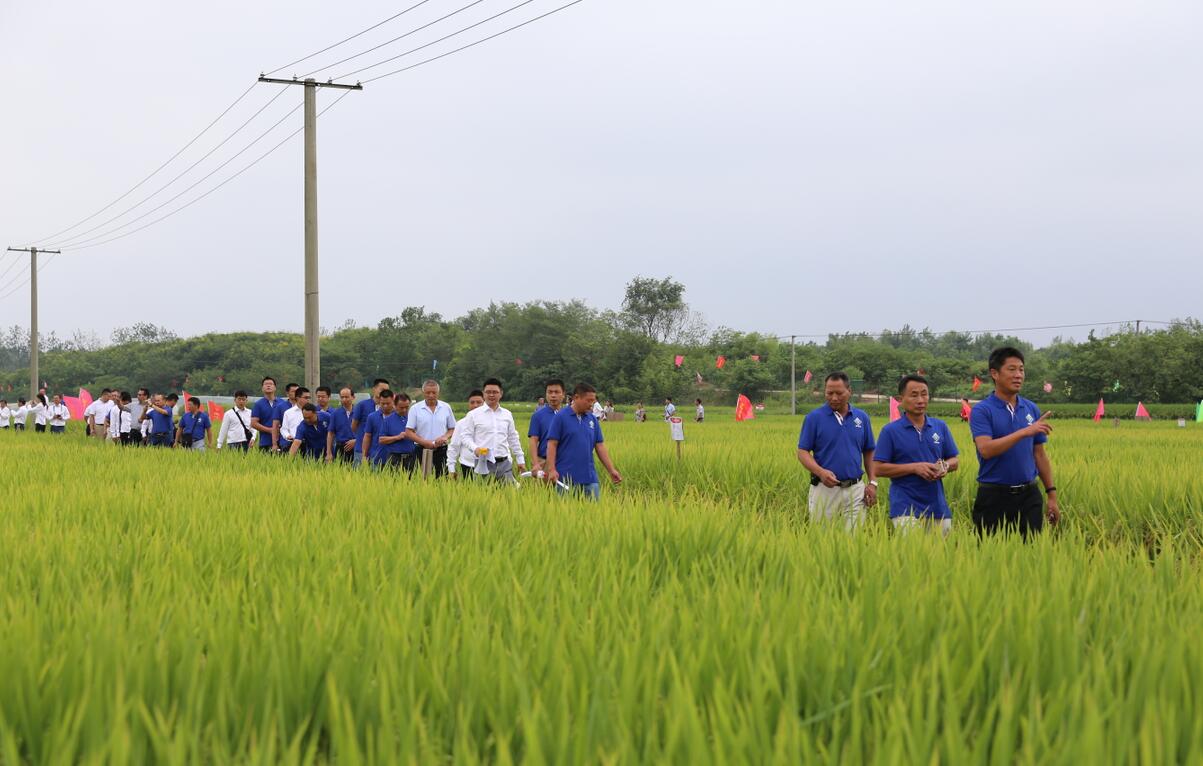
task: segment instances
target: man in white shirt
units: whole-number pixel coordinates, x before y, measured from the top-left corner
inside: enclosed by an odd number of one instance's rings
[[[665,398],[664,419],[666,422],[675,415],[676,408],[671,397]]]
[[[123,415],[128,415],[128,412],[123,407],[120,393],[114,391],[111,395],[110,406],[107,423],[107,440],[117,444],[122,443],[122,435],[121,428]],[[127,392],[126,397],[127,402],[129,397]]]
[[[56,394],[53,398],[52,402],[47,412],[48,418],[49,429],[52,434],[61,434],[65,433],[66,423],[71,417],[70,410],[62,401],[61,395]]]
[[[223,416],[217,440],[216,449],[220,451],[225,445],[234,450],[248,451],[254,433],[250,426],[251,412],[246,406],[248,395],[244,390],[237,390],[234,395],[234,407]]]
[[[457,472],[470,473],[475,465],[475,459],[469,452],[462,450],[462,440],[459,436],[462,432],[463,418],[457,424],[448,447],[447,456],[447,472],[453,478],[459,476]],[[484,405],[484,396],[482,391],[475,389],[469,395],[467,404],[469,412]]]
[[[423,384],[423,401],[412,406],[407,417],[407,430],[415,432],[410,438],[422,449],[432,451],[432,463],[436,477],[443,476],[447,471],[447,448],[456,428],[456,422],[451,406],[439,399],[440,389],[439,382],[427,379]]]
[[[289,397],[293,404],[282,416],[279,434],[279,444],[281,451],[288,452],[295,437],[297,428],[303,421],[303,405],[310,403],[310,391],[304,387],[296,387],[295,391]]]
[[[12,411],[9,407],[6,399],[0,399],[0,429],[8,429],[11,427],[12,417]]]
[[[487,475],[480,467],[487,467],[487,474],[502,483],[514,483],[514,464],[521,473],[526,469],[520,438],[511,412],[499,405],[503,393],[501,383],[497,378],[489,378],[483,386],[484,405],[468,413],[462,421],[461,449],[473,457],[478,467],[471,475]]]
[[[126,407],[131,416],[132,427],[129,438],[127,443],[134,445],[142,445],[143,441],[141,433],[141,426],[144,419],[143,416],[149,407],[150,392],[147,388],[143,387],[137,390],[136,399],[130,402]]]
[[[25,398],[19,398],[17,408],[12,412],[13,422],[13,428],[17,431],[21,431],[25,429],[26,421],[29,411]]]
[[[89,405],[85,413],[88,423],[89,435],[103,442],[107,439],[108,433],[109,412],[113,405],[110,401],[111,390],[106,388],[101,393],[99,398]]]

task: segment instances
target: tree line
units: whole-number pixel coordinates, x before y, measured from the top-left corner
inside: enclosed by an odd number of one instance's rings
[[[790,388],[791,346],[787,339],[722,327],[710,330],[684,300],[685,287],[671,279],[636,278],[628,284],[621,311],[599,311],[579,301],[496,302],[453,319],[412,306],[367,328],[348,323],[322,335],[322,381],[365,389],[375,377],[387,378],[395,387],[416,388],[427,378],[439,379],[452,399],[462,398],[486,377],[498,376],[506,383],[507,397],[534,399],[548,377],[594,382],[602,397],[624,403],[699,396],[714,404],[730,403],[741,392],[756,400],[783,395]],[[1203,325],[1191,318],[1154,331],[1127,331],[1077,342],[1059,339],[1039,349],[1014,337],[901,328],[876,334],[841,334],[795,344],[799,401],[808,402],[821,389],[823,373],[838,369],[848,372],[858,392],[889,392],[903,373],[922,371],[937,397],[971,396],[974,375],[983,381],[982,395],[990,388],[985,361],[991,348],[1013,344],[1027,355],[1028,397],[1045,403],[1068,402],[1191,402],[1203,398]],[[213,333],[182,339],[167,329],[144,323],[116,330],[108,343],[81,331],[63,341],[52,334],[41,337],[40,375],[56,392],[98,388],[181,390],[210,395],[244,389],[255,393],[264,374],[299,382],[303,375],[303,339],[299,333]],[[0,389],[23,393],[28,384],[28,331],[15,326],[0,334]]]

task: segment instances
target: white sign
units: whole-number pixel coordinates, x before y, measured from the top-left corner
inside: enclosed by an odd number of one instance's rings
[[[680,442],[685,440],[683,423],[683,419],[679,417],[671,417],[669,420],[671,436],[671,440]]]

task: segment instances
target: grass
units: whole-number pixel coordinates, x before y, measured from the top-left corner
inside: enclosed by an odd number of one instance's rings
[[[678,465],[664,424],[611,423],[606,438],[627,482],[595,505],[563,500],[534,486],[516,490],[426,484],[251,456],[128,450],[27,433],[0,441],[6,487],[0,527],[0,763],[584,763],[919,763],[1020,763],[1199,762],[1203,757],[1203,606],[1199,522],[1203,483],[1193,472],[1203,429],[1157,424],[1058,423],[1051,448],[1067,524],[1029,545],[1006,539],[893,537],[882,519],[854,538],[804,520],[804,479],[793,455],[798,422],[771,416],[749,423],[687,424],[685,459]],[[948,493],[963,533],[976,461],[968,454]],[[953,434],[964,451],[969,437],[958,424]]]

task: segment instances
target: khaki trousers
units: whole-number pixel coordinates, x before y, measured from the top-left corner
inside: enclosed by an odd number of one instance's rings
[[[809,515],[812,521],[838,522],[843,524],[846,530],[852,531],[865,520],[865,508],[864,499],[865,485],[863,481],[856,484],[847,488],[836,487],[830,488],[820,484],[810,487],[808,498]]]

